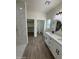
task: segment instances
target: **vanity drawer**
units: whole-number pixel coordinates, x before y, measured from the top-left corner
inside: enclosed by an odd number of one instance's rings
[[[49,46],[49,42],[50,38],[49,36],[45,36],[45,41],[48,46]]]
[[[53,42],[52,42],[50,37],[48,35],[46,38],[45,36],[45,41],[48,47],[51,48],[53,47],[53,43],[52,45]]]
[[[53,48],[54,51],[53,52],[56,59],[62,59],[62,46],[60,46],[56,41],[54,44],[54,50]]]

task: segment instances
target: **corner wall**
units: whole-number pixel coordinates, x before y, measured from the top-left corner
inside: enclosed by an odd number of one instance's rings
[[[16,0],[16,59],[21,59],[23,55],[24,51],[28,43],[28,36],[27,36],[27,15],[26,14],[28,13],[25,10],[26,9],[26,6],[25,5],[26,5],[26,3],[25,0],[22,1]],[[26,17],[25,17],[26,16]]]

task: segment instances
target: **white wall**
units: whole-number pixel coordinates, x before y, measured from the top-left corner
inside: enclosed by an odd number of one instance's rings
[[[44,24],[45,20],[38,20],[37,23],[37,32],[40,32],[38,33],[42,32],[43,34],[44,30]]]
[[[34,20],[34,37],[37,37],[37,20]]]
[[[45,20],[46,19],[46,15],[44,13],[33,11],[27,11],[27,18],[30,19],[41,20]]]
[[[25,3],[24,1],[20,1],[18,0],[16,3],[16,59],[21,59],[23,55],[25,48],[26,47],[28,42],[27,31],[27,16],[25,19],[25,15],[28,13],[26,11],[25,13],[25,8],[26,10],[25,6],[26,8]],[[22,8],[21,10],[19,9]]]
[[[52,19],[52,21],[57,12],[61,10],[62,8],[62,3],[59,3],[56,7],[50,10],[46,15],[47,19]]]

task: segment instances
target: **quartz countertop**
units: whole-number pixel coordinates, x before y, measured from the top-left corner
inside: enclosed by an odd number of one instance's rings
[[[62,45],[62,36],[60,36],[51,32],[47,32],[45,33],[56,41],[61,45]]]

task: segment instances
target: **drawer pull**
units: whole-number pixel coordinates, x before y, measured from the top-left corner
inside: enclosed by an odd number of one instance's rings
[[[60,53],[58,49],[56,49],[57,56],[58,54],[59,56],[59,52]]]

